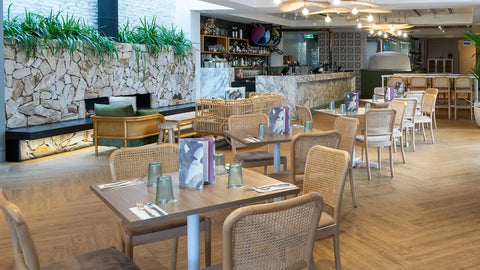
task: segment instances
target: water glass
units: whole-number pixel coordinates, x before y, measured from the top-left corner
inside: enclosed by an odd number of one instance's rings
[[[330,102],[329,106],[329,110],[331,111],[335,111],[335,102],[331,101],[333,102]]]
[[[340,114],[346,114],[346,105],[345,104],[341,104],[340,107]]]
[[[240,188],[244,186],[243,182],[242,169],[241,163],[231,163],[229,169],[228,184],[228,188]]]
[[[372,102],[377,102],[377,95],[373,94],[375,95],[372,95]]]
[[[215,153],[215,174],[218,175],[222,175],[226,173],[225,162],[225,160],[224,153]]]
[[[148,174],[147,187],[152,187],[156,186],[156,178],[162,175],[162,169],[161,162],[150,162],[149,165]]]
[[[312,126],[312,121],[307,120],[307,121],[304,122],[304,132],[311,132],[313,131]]]
[[[371,108],[371,104],[370,103],[366,103],[365,106],[365,110],[369,110]]]
[[[172,176],[166,175],[162,176],[159,176],[156,181],[156,195],[155,202],[158,204],[167,204],[172,203],[175,201],[173,191],[173,187],[171,177]]]
[[[258,129],[258,138],[266,138],[267,136],[267,128],[266,124],[259,124]]]

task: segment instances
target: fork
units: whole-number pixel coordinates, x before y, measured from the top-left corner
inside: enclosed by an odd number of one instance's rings
[[[273,188],[278,187],[290,186],[292,184],[288,183],[283,183],[279,184],[274,184],[261,187],[255,187],[256,189],[263,190],[269,190]]]
[[[155,217],[155,215],[153,214],[145,208],[145,204],[143,202],[139,201],[137,201],[136,204],[138,209],[145,212],[151,217]]]

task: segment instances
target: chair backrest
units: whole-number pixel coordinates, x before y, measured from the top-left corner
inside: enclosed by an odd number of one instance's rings
[[[382,87],[375,87],[374,90],[374,94],[378,96],[382,96],[383,98],[385,91],[384,93],[385,89]]]
[[[234,210],[226,219],[223,226],[223,269],[312,269],[312,256],[316,230],[323,207],[323,201],[321,195],[317,193],[310,193],[298,197],[279,202],[247,206]]]
[[[247,114],[243,115],[233,115],[228,118],[228,130],[248,129],[252,129],[254,128],[258,129],[259,124],[266,124],[268,129],[268,116],[265,114]],[[236,149],[242,147],[246,146],[236,140],[232,139],[231,140],[232,151],[234,156],[236,155]]]
[[[355,138],[359,123],[359,119],[348,117],[339,117],[334,121],[333,129],[339,131],[341,135],[341,139],[339,144],[338,149],[346,151],[352,156],[355,143]]]
[[[434,77],[432,80],[432,86],[433,88],[437,88],[439,90],[450,90],[451,86],[450,83],[450,79],[447,77]]]
[[[389,76],[387,80],[387,86],[391,87],[395,87],[397,82],[404,82],[403,78],[398,76]]]
[[[365,115],[364,126],[365,135],[369,137],[378,136],[384,136],[388,135],[392,136],[393,130],[396,114],[395,110],[391,109],[371,109],[366,111]]]
[[[436,97],[439,91],[439,89],[435,88],[427,88],[425,91],[426,94],[434,94]]]
[[[435,108],[436,96],[432,94],[426,94],[423,99],[422,105],[421,108],[421,112],[424,114],[430,115],[431,116]]]
[[[472,79],[468,77],[458,77],[456,78],[455,79],[455,91],[461,90],[465,91],[466,90],[472,90]]]
[[[313,120],[311,112],[309,108],[305,106],[295,105],[297,106],[295,106],[298,118],[298,121],[302,124],[304,124],[305,121],[311,121]]]
[[[396,112],[395,120],[394,124],[396,128],[397,127],[401,130],[403,130],[403,124],[404,116],[407,105],[407,102],[395,99],[389,103],[389,108],[394,109]]]
[[[18,207],[7,199],[4,191],[0,188],[0,208],[3,211],[10,234],[15,258],[16,269],[23,269],[36,270],[40,269],[36,248],[30,232],[29,228],[21,211]]]
[[[413,98],[417,99],[417,108],[421,108],[420,107],[422,103],[423,97],[425,95],[425,91],[408,91],[410,92],[406,92],[405,97],[408,98]]]
[[[303,188],[303,193],[315,192],[320,193],[324,199],[324,204],[328,205],[332,210],[335,221],[338,225],[340,210],[341,200],[343,192],[347,169],[349,162],[349,154],[345,151],[318,145],[311,148],[307,158]]]
[[[419,90],[425,90],[427,87],[427,78],[425,77],[412,77],[410,81],[410,87],[412,91]]]
[[[403,101],[407,104],[404,115],[404,119],[413,120],[415,117],[417,105],[417,99],[413,98],[397,98],[393,100],[402,101]]]
[[[296,184],[295,181],[295,175],[304,174],[305,165],[308,153],[311,148],[316,145],[321,145],[332,148],[338,148],[339,144],[341,140],[341,132],[334,130],[329,131],[312,133],[300,133],[294,136],[292,140],[290,158],[290,167],[291,171],[290,178],[292,184]]]
[[[158,145],[152,145],[140,147],[123,148],[114,151],[110,156],[110,169],[113,181],[136,178],[148,175],[148,167],[150,162],[161,162],[162,166],[162,172],[165,173],[178,171],[178,144],[162,144]]]

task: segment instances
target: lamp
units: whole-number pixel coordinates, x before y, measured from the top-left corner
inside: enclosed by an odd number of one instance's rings
[[[353,15],[357,15],[358,14],[358,10],[355,5],[353,9],[352,8],[352,13]]]
[[[341,1],[339,0],[334,0],[333,3],[333,5],[340,5],[341,3]]]
[[[369,22],[372,22],[374,19],[372,15],[370,13],[367,19]]]
[[[281,0],[273,0],[274,4],[279,5],[281,2]]]
[[[306,6],[306,2],[304,5],[303,11],[302,9],[302,13],[305,17],[306,16],[310,13],[309,12]]]
[[[329,21],[330,23],[332,19],[331,18],[328,14],[327,12],[327,16],[325,18],[325,22],[329,23]]]
[[[372,36],[374,34],[374,30],[372,29],[371,28],[369,32]]]
[[[361,22],[360,21],[357,25],[358,28],[362,28],[362,26],[363,26]]]

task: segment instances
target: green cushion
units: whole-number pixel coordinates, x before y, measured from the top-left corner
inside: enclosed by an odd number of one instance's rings
[[[138,110],[136,112],[136,116],[142,116],[158,114],[158,109],[154,109],[156,108],[152,109],[148,109]]]
[[[158,140],[158,135],[155,135],[150,137],[139,139],[133,139],[127,140],[127,143],[128,147],[135,147],[153,143],[156,143]],[[98,145],[101,146],[111,146],[124,147],[124,141],[121,139],[98,139]]]
[[[124,117],[128,117],[135,116],[134,110],[132,105],[112,105],[100,104],[96,104],[94,105],[95,115],[98,116],[103,116]]]

